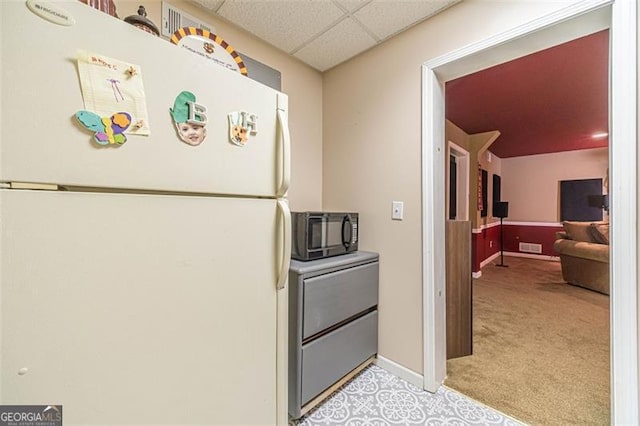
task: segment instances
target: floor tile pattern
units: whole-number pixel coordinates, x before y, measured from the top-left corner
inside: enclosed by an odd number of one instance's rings
[[[452,426],[475,425],[495,425],[514,426],[522,424],[443,386],[433,395],[415,386],[377,366],[371,365],[304,417],[290,424],[299,426],[332,425],[358,426],[417,425]]]

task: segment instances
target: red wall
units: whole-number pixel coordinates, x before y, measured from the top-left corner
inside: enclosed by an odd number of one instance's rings
[[[555,233],[563,230],[563,226],[540,226],[520,225],[504,224],[504,237],[505,251],[510,252],[519,252],[519,243],[521,242],[542,244],[542,255],[549,256],[557,256],[557,254],[553,249],[553,244],[556,239]]]
[[[482,229],[479,233],[472,233],[472,248],[473,272],[477,272],[480,271],[480,266],[481,262],[500,251],[500,225]]]
[[[553,244],[556,239],[555,233],[563,230],[561,225],[538,226],[510,224],[504,223],[504,251],[519,253],[519,242],[533,243],[542,244],[542,251],[541,255],[548,256],[557,256],[557,254],[553,249]],[[482,229],[479,233],[472,233],[472,248],[473,272],[479,272],[481,262],[500,251],[500,225],[487,228]]]

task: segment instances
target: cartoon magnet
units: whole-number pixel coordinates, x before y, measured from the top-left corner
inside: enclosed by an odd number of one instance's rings
[[[83,110],[76,112],[75,117],[83,127],[90,131],[94,132],[93,140],[98,144],[102,146],[112,145],[117,146],[124,144],[127,140],[124,131],[131,125],[131,115],[126,112],[118,112],[109,117],[102,117],[90,111]]]
[[[201,144],[206,137],[206,131],[205,127],[207,120],[206,111],[206,107],[200,105],[195,102],[196,98],[191,92],[183,91],[175,99],[173,108],[169,108],[172,116],[179,136],[181,140],[190,145],[195,146]]]
[[[228,114],[229,128],[229,137],[231,142],[239,146],[245,146],[249,135],[257,135],[257,116],[243,111],[241,112],[233,112]]]
[[[125,73],[127,74],[128,78],[131,78],[138,75],[138,71],[133,65],[126,69]]]

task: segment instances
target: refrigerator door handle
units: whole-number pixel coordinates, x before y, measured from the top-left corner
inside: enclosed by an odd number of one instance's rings
[[[279,136],[282,164],[281,173],[282,171],[281,181],[276,193],[277,197],[285,197],[289,188],[290,178],[290,134],[288,124],[287,112],[279,109],[277,111],[277,117],[279,128]]]
[[[278,209],[282,215],[282,248],[281,253],[279,273],[276,286],[278,290],[284,289],[288,278],[291,252],[291,214],[286,199],[278,199],[277,202]]]

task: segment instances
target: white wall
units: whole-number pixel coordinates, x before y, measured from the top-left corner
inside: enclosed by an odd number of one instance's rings
[[[496,1],[466,0],[355,58],[324,73],[323,104],[324,174],[323,205],[327,210],[355,210],[361,213],[361,248],[380,252],[379,354],[419,373],[423,367],[421,220],[421,67],[425,61],[503,32],[564,7],[574,1]],[[391,221],[391,203],[394,199],[405,202],[405,220]]]
[[[509,201],[509,221],[520,221],[558,222],[560,218],[559,211],[559,181],[564,180],[599,178],[605,179],[608,163],[608,148],[598,148],[586,150],[564,152],[502,159],[502,189],[504,201]]]

